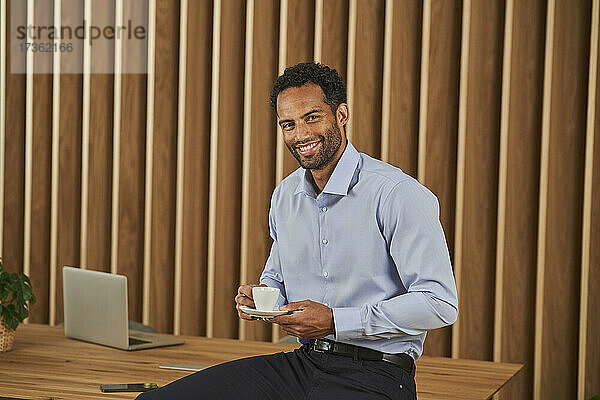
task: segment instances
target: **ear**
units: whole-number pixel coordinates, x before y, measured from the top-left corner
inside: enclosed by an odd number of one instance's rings
[[[338,106],[336,113],[336,123],[342,127],[346,125],[348,121],[350,116],[349,113],[349,107],[347,103],[340,103]]]

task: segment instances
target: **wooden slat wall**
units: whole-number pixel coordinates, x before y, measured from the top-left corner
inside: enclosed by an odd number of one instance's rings
[[[118,223],[117,272],[128,276],[128,288],[129,318],[136,321],[142,321],[143,287],[144,212],[145,147],[146,125],[146,102],[147,98],[146,75],[138,74],[122,74],[121,103],[120,161]],[[139,23],[147,21],[148,16],[148,5],[143,3],[141,7],[129,1],[124,1],[123,6],[123,20],[131,20]],[[123,66],[129,65],[139,59],[147,59],[147,51],[139,55],[140,49],[127,41],[123,42]]]
[[[152,190],[152,210],[150,288],[150,324],[160,331],[172,331],[173,321],[173,286],[174,264],[175,216],[177,121],[177,69],[172,65],[178,65],[179,21],[179,3],[167,0],[156,0],[156,43],[154,114],[153,169]]]
[[[2,257],[6,270],[13,272],[21,270],[23,263],[23,238],[24,188],[24,158],[25,122],[25,75],[11,73],[11,64],[15,63],[22,71],[26,63],[25,54],[18,52],[19,44],[7,37],[7,66],[6,89],[6,107],[5,121],[6,129],[4,163],[5,163],[4,176],[4,195],[3,230],[3,252]],[[5,28],[8,34],[13,23],[26,23],[26,2],[12,0],[7,2],[7,16],[8,22]],[[13,18],[9,18],[12,12]]]
[[[59,122],[60,141],[59,162],[58,217],[57,238],[57,268],[56,313],[55,322],[63,322],[62,266],[66,265],[77,266],[80,260],[80,236],[81,224],[80,220],[81,202],[81,153],[83,76],[79,74],[62,74],[60,84],[60,110],[69,110],[68,118],[62,117]],[[62,24],[67,25],[74,25],[81,24],[83,20],[83,5],[81,1],[71,0],[62,0]],[[61,70],[66,71],[75,69],[82,70],[83,62],[83,45],[80,40],[72,40],[74,57],[63,57],[61,64]]]
[[[594,108],[594,119],[590,120],[588,138],[593,137],[585,144],[590,147],[591,159],[586,168],[590,170],[590,181],[586,181],[585,185],[591,185],[589,203],[589,240],[584,242],[588,247],[581,250],[587,253],[589,271],[586,296],[587,300],[587,313],[579,317],[586,320],[586,338],[585,347],[580,349],[585,367],[582,375],[580,375],[583,397],[579,396],[579,398],[587,399],[600,392],[600,347],[600,342],[597,338],[600,324],[600,314],[596,311],[600,309],[600,296],[596,295],[600,292],[600,252],[600,174],[599,170],[600,162],[600,77],[596,69],[596,84],[595,97],[590,97],[588,107]],[[595,21],[599,24],[600,6],[597,0],[595,0]],[[599,47],[595,49],[597,58],[600,50],[600,43],[595,44]],[[593,27],[598,33],[599,25]]]
[[[506,174],[506,185],[504,193],[498,193],[505,197],[503,210],[499,209],[497,213],[504,212],[503,247],[496,249],[500,254],[503,272],[501,321],[495,321],[499,326],[499,348],[495,347],[495,351],[500,353],[499,361],[511,360],[525,364],[524,368],[502,392],[500,399],[531,398],[532,394],[535,302],[535,278],[537,234],[541,131],[542,91],[544,60],[544,48],[546,9],[543,1],[514,1],[513,13],[509,92],[507,121],[500,122],[507,125]],[[508,78],[504,70],[503,80]]]
[[[417,161],[420,167],[416,177],[437,195],[440,206],[440,218],[444,229],[451,254],[454,247],[454,229],[457,139],[458,131],[459,67],[461,43],[461,30],[462,8],[460,2],[450,2],[442,0],[426,0],[423,9],[423,51],[428,50],[427,63],[425,55],[421,52],[421,88],[427,78],[427,92],[420,92],[420,118],[418,152],[424,158]],[[427,354],[439,356],[451,356],[451,327],[429,332],[425,344],[425,350]]]
[[[94,101],[94,107],[90,107],[89,169],[87,240],[87,265],[91,268],[104,271],[110,271],[110,258],[111,242],[104,239],[111,235],[111,211],[112,167],[114,83],[113,74],[91,74],[90,94]],[[92,2],[92,23],[99,26],[114,25],[115,19],[115,1],[102,2]],[[114,62],[114,42],[99,41],[92,46],[91,61],[94,66],[105,64],[112,66]]]
[[[534,397],[538,392],[540,397],[567,398],[577,391],[578,320],[579,306],[583,188],[583,176],[584,166],[589,44],[591,5],[588,1],[569,2],[557,1],[555,5],[552,72],[544,90],[550,91],[548,131],[548,154],[547,189],[545,193],[547,206],[545,230],[539,233],[545,236],[544,259],[537,266],[544,270],[543,281],[536,284],[544,289],[543,297],[538,298],[536,313],[541,316],[541,337],[536,337],[541,343],[541,352],[534,361],[534,367],[540,371],[538,380],[534,379]],[[574,366],[568,369],[560,368],[565,365]]]
[[[323,15],[322,44],[321,63],[328,65],[336,69],[342,78],[346,79],[347,57],[348,45],[347,41],[348,21],[348,2],[344,0],[328,0],[323,2]]]
[[[357,1],[357,10],[355,60],[355,76],[360,79],[355,78],[352,115],[354,115],[351,139],[354,145],[363,152],[373,157],[379,158],[381,147],[380,133],[381,129],[382,84],[383,72],[383,45],[384,41],[385,1],[381,0],[371,1],[372,2]]]
[[[578,388],[578,398],[588,399],[594,395],[594,389],[600,388],[600,377],[597,372],[600,368],[600,346],[594,329],[598,326],[599,320],[597,310],[599,305],[598,296],[590,296],[590,293],[597,293],[600,288],[600,275],[598,269],[591,266],[598,265],[598,254],[599,244],[598,230],[599,202],[597,197],[600,180],[597,171],[600,151],[598,132],[598,115],[599,110],[598,93],[598,64],[600,9],[600,1],[594,0],[592,11],[592,23],[590,40],[589,84],[588,88],[586,143],[584,189],[582,245],[582,273],[580,298],[581,304],[580,313]]]
[[[498,166],[502,49],[504,3],[500,1],[489,2],[471,1],[468,48],[468,67],[461,79],[465,79],[465,91],[460,93],[466,103],[464,127],[464,158],[462,229],[461,247],[462,259],[460,276],[461,288],[477,287],[479,290],[462,290],[459,306],[463,317],[459,326],[457,356],[461,358],[482,359],[492,359],[492,349],[494,305],[494,280]]]
[[[39,295],[48,298],[49,290],[50,220],[50,192],[52,109],[52,76],[43,74],[33,75],[33,89],[34,93],[33,106],[32,198],[31,215],[31,245],[30,252],[32,285],[36,285],[39,291]],[[53,21],[52,2],[42,2],[35,9],[35,22],[50,26]],[[34,67],[51,69],[52,58],[50,53],[39,53],[34,55]],[[47,322],[49,315],[48,306],[38,310],[32,310],[30,322]]]
[[[113,74],[90,74],[89,152],[83,151],[84,81],[82,74],[60,74],[57,110],[53,109],[54,74],[30,74],[33,90],[31,114],[26,114],[26,75],[10,71],[13,60],[25,68],[26,58],[7,37],[6,85],[0,89],[6,97],[2,232],[1,255],[8,271],[24,270],[26,245],[30,245],[28,266],[39,303],[33,307],[30,322],[62,323],[62,266],[84,263],[90,268],[128,275],[130,319],[145,322],[162,332],[273,341],[286,334],[262,322],[240,322],[232,303],[238,284],[257,282],[270,249],[267,219],[273,185],[298,167],[285,148],[278,164],[278,131],[267,98],[280,68],[317,58],[348,79],[352,124],[349,137],[360,151],[384,159],[416,177],[436,194],[459,289],[460,313],[456,326],[428,332],[424,354],[524,363],[525,367],[496,398],[548,398],[585,400],[600,392],[599,300],[600,204],[598,94],[588,86],[597,83],[597,40],[599,18],[592,19],[592,0],[471,0],[457,1],[435,0],[225,0],[181,2],[152,0],[140,3],[123,2],[123,19],[146,24],[156,4],[155,39],[140,47],[124,41],[122,67],[140,60],[148,61],[150,75],[122,73],[120,90]],[[51,178],[53,161],[57,163],[56,271],[52,270]],[[102,3],[91,1],[93,24],[113,24],[119,0]],[[84,15],[84,1],[61,0],[63,24],[80,24]],[[91,51],[91,65],[115,63],[115,45],[97,42]],[[73,56],[60,58],[61,70],[84,67],[83,43],[75,40]],[[27,2],[6,0],[8,28],[13,18],[25,22]],[[34,20],[49,26],[53,19],[53,2],[36,2]],[[30,235],[26,236],[26,177],[32,176]],[[37,54],[32,60],[35,71],[52,65],[54,59]],[[180,39],[180,22],[187,21],[187,41]],[[55,156],[52,147],[52,124],[59,138]],[[26,143],[26,116],[30,118],[32,141]],[[26,148],[32,149],[32,167],[26,168]],[[120,167],[113,176],[115,143]],[[85,161],[89,166],[87,181],[81,174]],[[187,20],[181,13],[187,3]]]
[[[416,176],[417,172],[418,139],[419,121],[419,93],[421,54],[421,40],[422,2],[419,0],[394,2],[392,21],[391,67],[391,79],[389,137],[388,162],[399,167],[412,176]]]
[[[217,179],[214,183],[216,192],[215,247],[214,336],[219,337],[237,337],[239,325],[237,313],[232,305],[239,281],[240,267],[241,201],[242,177],[240,172],[242,164],[242,147],[244,67],[244,49],[245,27],[245,6],[243,1],[223,1],[221,13],[221,37],[218,124],[217,163]],[[240,60],[240,62],[231,62],[231,60]]]
[[[182,299],[182,315],[194,315],[198,318],[181,318],[181,333],[188,335],[206,335],[206,319],[204,315],[206,311],[207,261],[209,158],[197,155],[209,153],[210,111],[211,60],[212,26],[212,5],[208,2],[191,1],[188,5],[188,38],[193,38],[197,45],[190,46],[188,41],[186,92],[186,143],[184,191],[183,247],[182,256]]]

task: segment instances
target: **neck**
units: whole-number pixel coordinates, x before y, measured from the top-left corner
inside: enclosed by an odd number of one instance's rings
[[[314,183],[317,194],[321,193],[330,178],[346,147],[348,142],[345,139],[343,147],[340,145],[340,149],[333,160],[322,168],[317,170],[314,169],[310,170]]]

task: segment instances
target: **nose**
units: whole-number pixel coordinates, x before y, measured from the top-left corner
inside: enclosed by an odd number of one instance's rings
[[[293,133],[294,137],[294,142],[302,142],[310,138],[310,133],[304,121],[300,121],[296,124],[296,128]]]

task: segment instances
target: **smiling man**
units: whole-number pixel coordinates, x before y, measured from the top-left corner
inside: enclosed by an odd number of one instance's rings
[[[279,310],[291,312],[270,319],[304,345],[296,351],[242,359],[209,368],[139,397],[146,399],[363,399],[416,399],[414,362],[421,356],[427,331],[455,323],[458,314],[457,293],[445,237],[440,223],[438,199],[426,188],[397,168],[358,152],[346,137],[345,127],[350,117],[344,84],[336,71],[320,64],[304,63],[286,69],[274,84],[271,100],[288,149],[301,166],[277,186],[272,195],[269,216],[270,235],[273,240],[271,251],[260,279],[260,285],[279,288]],[[255,307],[252,294],[253,285],[241,285],[235,298],[239,317],[248,320],[256,319],[242,311],[241,306]]]

